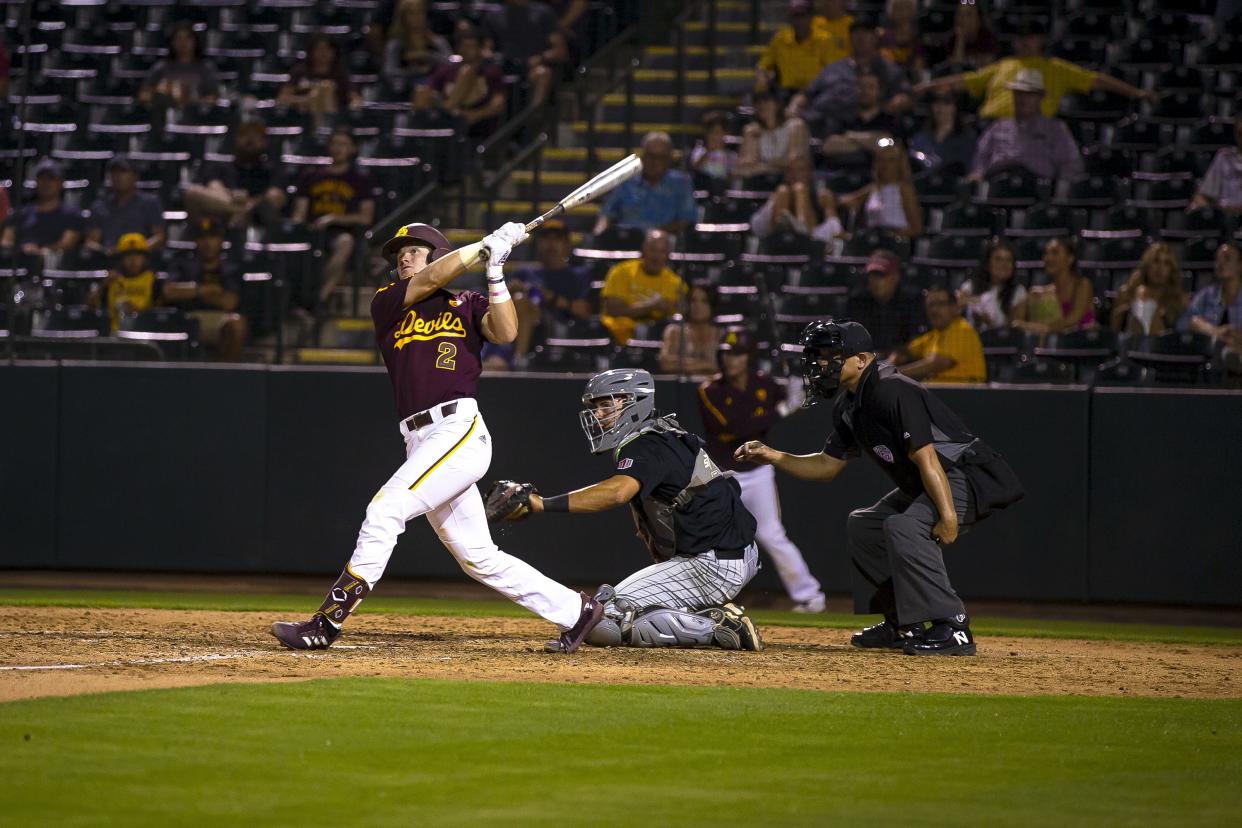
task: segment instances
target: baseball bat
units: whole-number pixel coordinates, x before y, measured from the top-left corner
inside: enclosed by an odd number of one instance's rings
[[[526,234],[530,234],[548,221],[562,214],[572,208],[595,200],[611,191],[624,182],[638,175],[641,170],[641,159],[635,154],[631,154],[598,174],[563,198],[549,210],[525,225]],[[486,252],[481,250],[479,258],[485,260]]]

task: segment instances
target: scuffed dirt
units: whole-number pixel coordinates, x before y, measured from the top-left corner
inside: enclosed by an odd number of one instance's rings
[[[418,677],[431,679],[770,687],[857,691],[896,691],[1023,695],[1061,694],[1221,698],[1242,696],[1242,647],[1016,638],[983,638],[976,658],[918,658],[852,649],[847,630],[764,627],[767,648],[758,654],[703,650],[584,649],[571,657],[544,654],[541,643],[551,636],[551,626],[537,619],[362,615],[352,620],[337,645],[327,652],[297,653],[283,649],[268,633],[270,614],[136,609],[23,608],[0,612],[0,701],[47,696],[233,682],[285,681],[354,676]]]

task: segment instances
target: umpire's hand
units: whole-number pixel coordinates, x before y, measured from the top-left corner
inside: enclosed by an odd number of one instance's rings
[[[780,453],[759,441],[746,441],[735,451],[734,460],[762,464],[771,464],[775,462]]]

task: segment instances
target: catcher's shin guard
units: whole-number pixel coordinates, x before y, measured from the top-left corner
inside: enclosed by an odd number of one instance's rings
[[[344,621],[370,592],[370,588],[364,580],[354,575],[347,566],[333,585],[316,614],[324,617],[333,626],[339,630]]]

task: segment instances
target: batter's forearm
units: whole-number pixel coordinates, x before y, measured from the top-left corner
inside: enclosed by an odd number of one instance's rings
[[[483,243],[479,242],[452,251],[421,270],[408,280],[404,301],[407,306],[428,297],[436,291],[445,287],[467,270],[478,260]]]

